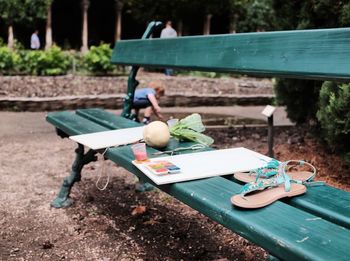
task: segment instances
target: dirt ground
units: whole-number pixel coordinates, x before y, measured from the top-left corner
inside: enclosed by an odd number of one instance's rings
[[[49,204],[55,197],[64,177],[68,175],[74,155],[75,144],[67,139],[63,140],[56,135],[52,126],[45,122],[45,113],[1,113],[0,140],[0,260],[222,260],[266,260],[266,254],[263,250],[160,191],[141,193],[135,192],[134,185],[136,181],[133,175],[110,163],[106,163],[111,179],[106,190],[101,191],[96,188],[96,183],[101,161],[92,163],[83,169],[83,180],[76,184],[71,195],[75,202],[72,207],[65,209],[52,209]],[[326,151],[313,139],[300,129],[292,127],[276,129],[275,148],[276,157],[281,160],[292,159],[303,159],[315,164],[319,173],[318,178],[343,189],[350,190],[349,169],[342,167],[340,159]],[[239,129],[211,130],[206,132],[216,140],[215,146],[219,148],[242,146],[266,153],[266,129]]]

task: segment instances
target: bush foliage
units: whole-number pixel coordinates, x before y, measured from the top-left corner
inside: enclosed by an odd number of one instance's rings
[[[40,58],[38,62],[38,73],[41,75],[62,75],[67,73],[69,68],[71,64],[71,60],[69,56],[63,52],[62,51],[59,47],[55,46],[53,46],[48,50],[44,52],[42,52],[42,56]]]
[[[286,110],[289,118],[293,121],[297,123],[304,123],[314,119],[318,108],[318,103],[319,93],[322,83],[323,82],[310,80],[288,79],[277,79],[275,86],[276,100],[279,105],[286,105]]]
[[[19,65],[18,65],[20,69],[21,73],[33,75],[40,75],[44,76],[51,75],[62,75],[67,73],[69,68],[71,64],[71,60],[70,56],[66,54],[57,46],[54,46],[46,51],[21,51],[21,61]]]
[[[347,163],[350,163],[350,84],[339,84],[332,82],[325,82],[322,86],[320,93],[320,97],[319,101],[320,107],[316,114],[321,126],[322,135],[328,144],[334,151],[339,152],[345,156]]]
[[[0,74],[11,74],[15,73],[16,69],[16,65],[18,64],[20,57],[16,52],[11,51],[8,47],[4,46],[0,46]]]
[[[21,59],[21,60],[19,64],[18,63],[19,70],[22,74],[37,75],[39,75],[39,66],[38,64],[40,59],[42,55],[42,51],[22,51],[21,53],[20,51]]]
[[[86,55],[82,56],[74,52],[62,51],[60,47],[54,46],[47,50],[24,50],[23,48],[17,47],[12,50],[5,46],[0,44],[0,74],[5,75],[13,74],[46,76],[63,75],[68,73],[72,69],[81,73],[96,74],[106,74],[111,73],[115,70],[116,66],[111,63],[112,50],[107,43],[99,46],[93,46],[89,52]]]
[[[84,66],[88,71],[93,73],[96,74],[106,74],[112,72],[115,68],[115,67],[111,62],[112,50],[108,44],[102,44],[99,46],[92,46],[90,50],[83,58],[83,62]]]
[[[281,103],[287,106],[287,112],[289,117],[297,123],[306,122],[311,119],[317,122],[322,131],[316,133],[320,138],[325,139],[330,147],[335,151],[344,153],[350,163],[350,149],[345,148],[350,146],[349,139],[349,113],[350,109],[349,104],[349,86],[340,84],[327,82],[320,89],[321,83],[317,82],[297,80],[282,80],[277,82],[276,91],[277,100]],[[350,1],[332,0],[306,1],[295,1],[273,0],[272,4],[276,17],[276,29],[282,30],[327,28],[346,27],[350,26]]]

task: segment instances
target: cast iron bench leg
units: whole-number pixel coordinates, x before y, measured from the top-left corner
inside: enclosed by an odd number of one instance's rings
[[[51,206],[55,208],[62,208],[70,206],[74,202],[69,196],[71,190],[75,182],[81,181],[81,171],[84,166],[89,163],[97,160],[96,154],[97,152],[93,150],[89,150],[85,155],[84,152],[84,146],[78,143],[78,147],[75,151],[76,153],[76,157],[72,166],[72,169],[69,176],[65,177],[63,183],[56,199],[51,202]]]

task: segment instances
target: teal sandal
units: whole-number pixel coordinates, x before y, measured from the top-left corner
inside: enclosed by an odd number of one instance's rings
[[[296,180],[304,182],[312,182],[316,174],[316,168],[311,164],[302,160],[291,160],[284,162],[280,162],[274,159],[268,162],[266,166],[253,170],[248,173],[243,172],[235,173],[234,178],[240,181],[247,183],[254,181],[258,181],[258,179],[267,179],[272,177],[278,174],[278,169],[282,164],[287,171],[286,175],[287,174],[292,180]],[[289,171],[293,169],[302,166],[306,166],[311,170],[305,171],[306,170],[294,171]]]
[[[256,180],[248,183],[243,186],[239,193],[231,198],[231,203],[236,206],[244,208],[260,208],[268,205],[274,202],[279,199],[286,197],[291,197],[303,194],[307,191],[305,184],[306,185],[315,183],[313,179],[316,173],[315,167],[310,164],[303,161],[298,161],[293,160],[280,163],[278,167],[277,174],[269,178],[259,178]],[[300,180],[293,179],[285,172],[295,165],[295,163],[302,165],[306,164],[312,168],[313,172],[309,172],[308,179]],[[293,165],[289,165],[292,163]]]
[[[258,168],[250,171],[251,172],[246,173],[242,173],[238,174],[239,173],[235,173],[235,179],[237,174],[240,178],[240,174],[242,174],[243,174],[243,180],[247,175],[249,181],[245,181],[248,182],[250,182],[254,180],[256,181],[260,178],[269,178],[276,175],[278,172],[278,168],[280,164],[280,162],[275,159],[270,160],[272,161],[267,162],[267,165],[263,167]],[[240,180],[239,178],[237,179]]]

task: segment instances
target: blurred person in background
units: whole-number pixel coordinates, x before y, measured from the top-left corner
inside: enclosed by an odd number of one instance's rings
[[[177,37],[177,33],[175,29],[172,27],[172,23],[171,21],[167,21],[164,29],[162,29],[161,33],[160,38],[172,38]],[[173,69],[167,68],[166,67],[164,72],[166,74],[164,75],[171,76],[173,75]]]
[[[38,36],[39,31],[37,30],[35,30],[31,36],[30,46],[32,50],[38,50],[40,47],[40,40]]]

